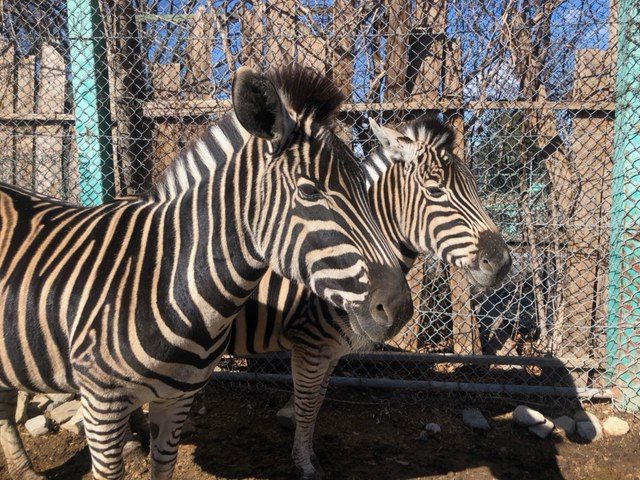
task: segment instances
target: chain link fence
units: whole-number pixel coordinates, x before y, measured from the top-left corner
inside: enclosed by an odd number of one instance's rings
[[[416,315],[410,324],[378,352],[345,358],[336,369],[337,382],[521,395],[579,396],[586,399],[610,397],[612,377],[607,373],[608,341],[619,332],[629,331],[621,348],[637,359],[639,311],[632,308],[619,324],[612,323],[608,302],[616,75],[616,49],[619,25],[617,0],[451,0],[373,1],[349,0],[4,0],[1,4],[0,69],[0,180],[73,202],[91,204],[112,196],[142,193],[188,141],[228,109],[231,77],[241,63],[261,70],[297,60],[330,76],[348,96],[340,116],[342,135],[362,157],[376,147],[367,127],[369,116],[384,124],[397,125],[428,113],[440,114],[457,131],[456,153],[473,168],[484,203],[513,249],[514,268],[506,285],[487,293],[473,291],[459,272],[431,258],[422,259],[410,273]],[[264,358],[225,359],[220,368],[228,378],[280,379],[289,372],[286,357],[277,355]],[[640,250],[636,250],[629,296],[637,307]],[[625,373],[638,378],[637,360],[621,362]],[[637,240],[638,205],[632,205],[636,213],[630,224]],[[638,42],[638,24],[627,26]]]

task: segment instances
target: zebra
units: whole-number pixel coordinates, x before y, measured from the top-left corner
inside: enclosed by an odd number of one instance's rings
[[[453,154],[454,134],[448,126],[434,117],[425,117],[410,123],[399,131],[380,126],[370,119],[371,128],[382,147],[363,161],[367,174],[369,199],[376,219],[400,262],[404,272],[408,272],[420,254],[433,254],[440,259],[465,270],[472,284],[485,289],[501,283],[510,270],[511,260],[508,248],[497,227],[485,211],[478,196],[474,177],[465,164]],[[371,347],[372,339],[341,311],[304,289],[274,274],[264,277],[251,300],[234,321],[227,354],[242,355],[290,350],[294,386],[295,436],[292,456],[304,479],[322,479],[322,470],[313,449],[313,436],[317,415],[323,401],[331,372],[341,356]]]
[[[16,392],[78,392],[94,478],[101,480],[121,479],[124,475],[122,448],[128,418],[144,404],[149,403],[151,479],[164,480],[172,478],[182,427],[196,393],[206,384],[216,363],[227,347],[232,322],[268,269],[304,286],[337,307],[346,310],[373,339],[385,339],[412,316],[411,298],[400,265],[373,218],[366,195],[364,173],[352,151],[334,133],[334,118],[345,97],[328,79],[306,68],[293,65],[263,75],[243,66],[235,74],[231,94],[232,110],[184,150],[150,191],[138,198],[113,201],[97,207],[79,207],[4,184],[0,185],[0,440],[12,479],[44,478],[33,470],[14,423]]]

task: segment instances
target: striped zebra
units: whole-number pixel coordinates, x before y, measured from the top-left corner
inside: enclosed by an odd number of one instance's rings
[[[232,322],[268,269],[296,281],[345,311],[374,339],[384,339],[412,316],[411,295],[398,262],[374,220],[366,197],[365,176],[355,156],[333,132],[333,119],[344,98],[331,82],[309,70],[294,65],[265,76],[243,67],[236,74],[232,90],[233,110],[185,150],[148,194],[91,208],[74,206],[8,185],[0,185],[0,441],[13,479],[44,478],[33,471],[14,424],[16,392],[79,392],[86,436],[95,479],[119,479],[124,477],[122,446],[129,415],[149,402],[151,479],[172,478],[181,430],[195,394],[206,384],[217,361],[227,347]]]
[[[464,270],[472,283],[481,288],[489,288],[499,283],[506,277],[511,265],[509,251],[496,226],[482,207],[472,173],[452,152],[454,136],[450,129],[435,118],[427,118],[408,124],[399,132],[379,126],[371,119],[372,130],[383,147],[365,160],[369,198],[375,217],[407,274],[419,255],[433,253],[437,257]],[[301,287],[272,274],[262,280],[252,299],[239,315],[233,325],[228,353],[242,355],[290,350],[294,388],[294,407],[296,424],[293,458],[304,479],[322,478],[322,471],[313,450],[313,436],[317,415],[323,401],[331,372],[342,355],[371,347],[373,339],[366,335],[366,331],[339,310]]]

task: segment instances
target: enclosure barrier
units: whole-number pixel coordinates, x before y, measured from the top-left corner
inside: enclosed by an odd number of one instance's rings
[[[622,0],[620,6],[616,94],[616,112],[614,150],[614,166],[612,178],[612,199],[609,295],[607,335],[607,364],[609,380],[613,386],[613,396],[615,403],[623,409],[640,411],[640,2],[636,0]]]
[[[188,141],[228,109],[231,77],[240,64],[262,69],[298,61],[327,74],[348,97],[340,113],[339,134],[363,157],[376,147],[368,130],[368,117],[393,126],[430,113],[445,118],[458,134],[454,149],[475,174],[482,199],[510,245],[515,266],[508,282],[492,293],[473,291],[462,273],[433,259],[422,259],[410,274],[416,317],[379,353],[348,357],[337,366],[335,383],[523,395],[577,396],[586,399],[613,397],[617,406],[634,409],[640,401],[638,382],[639,291],[638,205],[638,0],[548,1],[417,0],[413,1],[312,0],[5,0],[0,3],[0,180],[89,206],[111,197],[144,192]],[[219,368],[219,378],[284,379],[290,373],[285,356],[226,358]]]

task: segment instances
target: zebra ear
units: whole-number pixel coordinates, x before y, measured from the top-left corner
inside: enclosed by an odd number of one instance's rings
[[[408,137],[390,128],[378,125],[374,119],[369,119],[370,128],[374,135],[382,145],[384,153],[390,160],[398,162],[409,162],[414,160],[417,152],[416,143]]]
[[[272,153],[279,151],[291,131],[291,121],[287,113],[275,87],[267,77],[247,67],[241,67],[235,74],[232,87],[232,101],[234,110],[240,124],[251,134],[269,141],[272,149]]]

